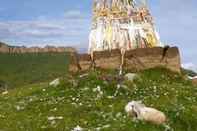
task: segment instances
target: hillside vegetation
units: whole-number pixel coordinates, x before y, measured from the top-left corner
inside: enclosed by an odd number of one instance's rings
[[[68,54],[66,53],[37,53],[39,54],[33,53],[29,53],[25,54],[0,54],[0,85],[1,85],[8,88],[14,88],[25,85],[39,82],[48,81],[60,76],[64,75],[67,73],[68,59]]]
[[[117,76],[117,72],[113,71],[98,71],[90,72],[82,77],[79,75],[73,75],[75,76],[68,75],[61,79],[61,84],[57,87],[49,87],[47,83],[35,84],[9,90],[7,95],[0,95],[0,130],[10,131],[14,130],[19,131],[36,131],[40,130],[47,131],[69,131],[79,126],[84,129],[82,130],[97,131],[164,131],[166,127],[151,124],[146,122],[134,121],[125,113],[124,108],[127,103],[132,100],[142,100],[147,105],[158,109],[164,112],[168,118],[167,124],[170,128],[170,130],[179,131],[195,131],[197,128],[197,87],[192,86],[191,82],[184,79],[180,75],[164,69],[151,69],[139,73],[137,78],[132,82],[122,79]]]

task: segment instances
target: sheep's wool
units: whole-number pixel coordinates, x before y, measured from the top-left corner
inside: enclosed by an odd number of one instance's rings
[[[166,122],[166,117],[164,113],[153,108],[147,107],[140,102],[138,101],[131,101],[133,102],[129,102],[125,107],[125,110],[128,114],[133,116],[133,114],[136,114],[136,116],[135,116],[137,119],[146,121],[151,122],[155,124],[162,124]]]
[[[166,116],[164,115],[165,114],[155,109],[151,108],[149,108],[145,107],[142,111],[141,117],[142,116],[143,116],[142,119],[146,121],[152,122],[156,124],[161,124],[165,122],[166,120]]]

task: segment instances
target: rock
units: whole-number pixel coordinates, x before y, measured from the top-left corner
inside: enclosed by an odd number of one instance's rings
[[[78,77],[82,78],[86,77],[90,74],[86,73],[84,74],[82,74]]]
[[[193,85],[197,85],[197,77],[193,79],[192,80]]]
[[[58,78],[49,83],[50,86],[57,87],[59,84],[60,86],[60,79]]]
[[[10,92],[7,91],[5,91],[1,93],[3,94],[1,95],[6,95]]]
[[[129,81],[133,82],[134,80],[137,76],[137,74],[135,73],[128,73],[125,75],[125,79]]]
[[[62,116],[54,117],[55,116],[52,116],[48,117],[49,122],[50,121],[57,120],[62,120],[64,118]]]

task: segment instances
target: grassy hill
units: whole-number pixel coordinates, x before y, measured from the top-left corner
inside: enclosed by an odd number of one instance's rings
[[[132,100],[142,100],[147,105],[158,109],[164,112],[168,118],[168,124],[171,128],[171,130],[178,131],[195,131],[197,128],[197,88],[192,85],[190,81],[185,80],[182,76],[164,69],[151,69],[139,73],[137,78],[132,82],[131,82],[117,78],[117,72],[113,71],[101,71],[89,72],[87,76],[81,77],[78,75],[73,76],[69,75],[65,76],[58,87],[48,87],[48,83],[35,84],[19,88],[11,89],[7,95],[0,95],[0,130],[9,131],[15,130],[18,131],[36,131],[40,130],[47,131],[69,131],[78,125],[85,130],[94,131],[100,130],[103,131],[163,131],[166,129],[162,126],[154,125],[144,122],[135,122],[125,114],[124,108],[127,103]],[[119,89],[117,87],[118,83],[121,85]],[[100,92],[98,87],[100,87]]]
[[[0,54],[0,85],[5,85],[9,88],[14,88],[16,87],[39,82],[48,81],[60,76],[64,75],[67,73],[68,59],[68,54],[66,53],[37,53],[39,54],[33,53],[29,53],[25,54]]]

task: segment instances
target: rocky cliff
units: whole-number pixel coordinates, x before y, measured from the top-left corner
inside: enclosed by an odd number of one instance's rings
[[[70,64],[69,68],[70,72],[74,72],[85,71],[92,69],[91,68],[112,69],[119,69],[121,65],[122,62],[123,64],[123,69],[126,70],[130,70],[135,72],[146,69],[158,67],[164,67],[169,69],[175,72],[180,72],[181,66],[180,55],[179,51],[177,47],[167,47],[163,48],[159,47],[154,47],[156,48],[141,48],[133,50],[127,51],[126,52],[123,58],[121,55],[120,50],[104,51],[98,52],[94,52],[94,60],[91,60],[91,59],[90,55],[86,54],[81,54],[73,53],[70,58]]]
[[[40,53],[55,52],[59,53],[66,52],[76,52],[76,50],[74,48],[70,47],[62,47],[48,46],[43,47],[45,48],[36,47],[32,47],[28,48],[24,46],[10,46],[4,43],[0,42],[0,53]]]

